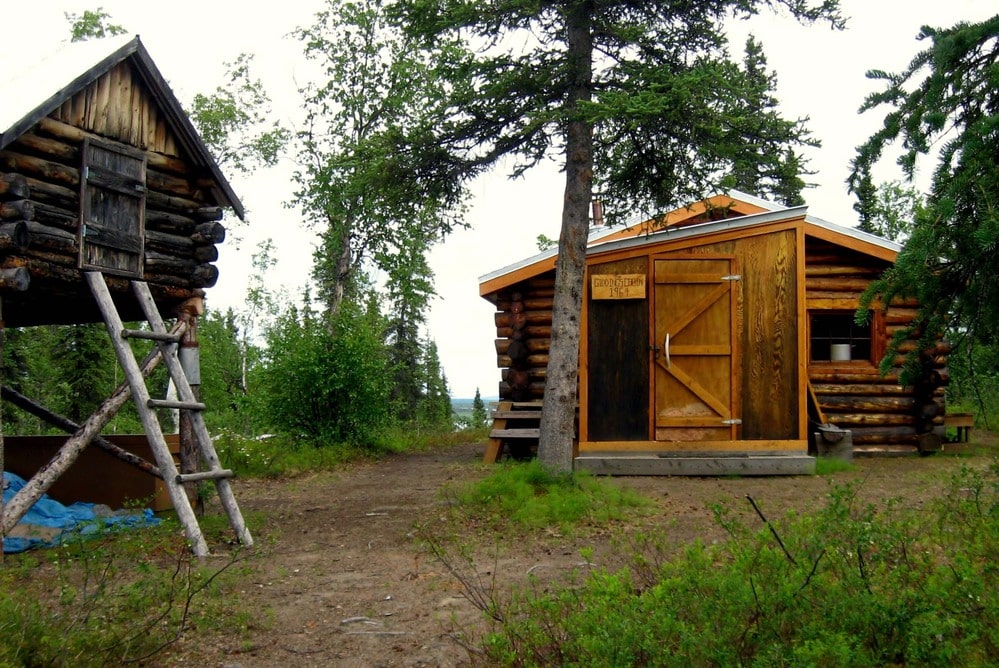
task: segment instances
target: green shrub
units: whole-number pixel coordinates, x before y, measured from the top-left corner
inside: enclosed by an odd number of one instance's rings
[[[999,583],[996,579],[999,548],[999,466],[985,471],[964,468],[931,514],[904,513],[891,501],[877,507],[858,503],[855,487],[833,487],[825,509],[807,516],[789,516],[759,532],[748,529],[723,507],[716,508],[718,522],[729,531],[730,539],[714,546],[692,545],[679,556],[637,555],[635,568],[614,572],[595,571],[579,586],[522,594],[504,609],[492,613],[500,622],[499,631],[489,636],[483,647],[490,659],[511,666],[573,665],[578,666],[635,665],[677,666],[736,665],[769,666],[980,665],[987,665],[999,652]]]
[[[368,314],[346,300],[337,314],[324,321],[319,321],[308,312],[300,314],[294,309],[289,310],[268,333],[267,350],[259,378],[263,403],[276,430],[317,443],[346,443],[362,446],[375,446],[379,435],[391,422],[390,403],[391,371],[384,342],[380,316]]]
[[[226,597],[219,594],[232,567],[241,559],[236,555],[220,567],[210,568],[192,557],[186,543],[178,537],[175,525],[72,542],[39,552],[6,557],[0,573],[0,666],[106,666],[146,660],[162,652],[187,631],[208,628],[242,629],[249,622],[244,615],[236,615],[225,607]]]
[[[528,462],[502,463],[486,478],[451,491],[465,513],[500,526],[506,525],[515,528],[557,527],[564,533],[572,533],[580,524],[603,524],[610,520],[623,518],[627,512],[646,504],[644,497],[606,480],[599,479],[585,472],[577,472],[570,475],[554,475],[543,468],[535,459]]]

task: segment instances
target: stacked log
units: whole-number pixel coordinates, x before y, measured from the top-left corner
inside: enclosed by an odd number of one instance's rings
[[[0,174],[0,252],[20,252],[27,248],[29,241],[29,234],[26,222],[34,218],[34,207],[28,199],[30,189],[24,176],[15,174]],[[30,273],[22,267],[0,267],[0,291],[22,292],[28,289],[30,282]]]
[[[906,354],[917,349],[919,344],[914,338],[901,343],[890,373],[882,377],[876,365],[850,362],[809,362],[808,375],[819,405],[828,422],[852,432],[854,446],[912,446],[921,450],[937,450],[942,433],[945,408],[944,387],[948,379],[947,364],[948,342],[940,340],[929,350],[922,351],[926,371],[914,386],[900,386],[900,373]],[[856,253],[845,256],[841,250],[810,243],[806,251],[806,302],[810,309],[856,310],[861,293],[888,266]],[[888,341],[898,332],[903,331],[916,319],[918,304],[910,299],[898,298],[876,314],[871,334],[875,357],[880,357],[886,350]]]
[[[69,271],[77,266],[79,253],[80,169],[82,144],[89,137],[96,137],[83,129],[49,117],[41,120],[33,129],[22,135],[0,152],[0,222],[26,222],[30,239],[29,247],[5,257],[4,267],[25,267],[35,277],[51,281],[79,281],[78,272]],[[211,206],[210,181],[192,173],[191,166],[176,157],[147,150],[144,234],[144,280],[150,283],[195,291],[214,285],[218,278],[216,245],[225,239],[225,230],[220,221],[224,212],[218,206]]]
[[[497,364],[501,371],[499,395],[502,400],[525,401],[541,399],[544,394],[550,343],[554,289],[554,278],[552,272],[525,281],[499,293],[495,301],[497,311],[494,317],[498,336],[496,340]]]

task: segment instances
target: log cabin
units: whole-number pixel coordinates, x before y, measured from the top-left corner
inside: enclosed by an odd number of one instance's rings
[[[854,322],[861,292],[894,261],[900,249],[896,243],[810,216],[805,206],[785,207],[740,192],[714,196],[656,219],[617,229],[593,228],[590,234],[581,325],[576,465],[604,474],[793,474],[814,471],[813,454],[838,441],[853,452],[929,452],[939,448],[944,432],[947,344],[943,341],[931,352],[931,376],[911,387],[899,385],[900,358],[893,372],[883,376],[877,368],[893,335],[915,319],[917,304],[900,298],[875,310],[868,324]],[[500,402],[485,459],[493,462],[505,453],[516,455],[537,442],[537,421],[543,409],[557,248],[480,277],[480,295],[495,305],[497,366],[501,369]],[[900,351],[912,350],[916,341],[905,341]]]
[[[218,244],[224,240],[223,212],[229,209],[242,219],[243,207],[138,37],[123,37],[68,44],[32,64],[26,64],[0,85],[0,269],[3,273],[3,320],[6,327],[101,322],[101,317],[80,272],[91,269],[103,272],[124,320],[142,319],[128,288],[129,279],[146,280],[162,312],[169,314],[190,298],[201,298],[217,279]]]
[[[187,499],[176,493],[182,482],[155,417],[147,418],[158,400],[149,399],[139,411],[155,464],[96,434],[128,396],[147,392],[142,375],[157,358],[151,354],[139,369],[123,337],[152,339],[174,381],[188,396],[172,403],[181,410],[180,465],[187,477],[215,481],[241,541],[251,543],[225,481],[231,472],[221,471],[199,412],[203,409],[190,386],[197,384],[197,317],[202,313],[205,290],[217,281],[218,245],[225,239],[224,217],[226,210],[243,219],[243,206],[137,35],[66,44],[34,62],[4,62],[7,74],[0,86],[0,328],[105,322],[128,380],[81,426],[46,410],[43,398],[24,397],[4,386],[2,397],[72,435],[37,471],[18,472],[18,443],[12,436],[0,442],[0,465],[31,479],[9,508],[0,508],[0,528],[6,534],[36,497],[51,488],[92,442],[99,446],[98,457],[111,456],[131,466],[140,476],[152,474],[164,483],[197,554],[208,553]],[[120,476],[93,474],[113,470],[103,464],[75,467],[86,478],[84,487],[106,496],[72,500],[105,500]],[[125,329],[121,322],[150,321],[148,331]],[[177,319],[169,334],[161,319]],[[136,368],[133,373],[123,359],[124,354]],[[194,473],[201,463],[210,471]],[[23,460],[38,459],[32,451]]]

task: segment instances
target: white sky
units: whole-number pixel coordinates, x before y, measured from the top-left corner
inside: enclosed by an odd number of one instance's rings
[[[854,149],[879,126],[880,115],[856,113],[865,96],[875,88],[864,76],[868,69],[900,70],[923,45],[914,39],[921,25],[948,27],[959,21],[977,21],[996,13],[994,0],[841,0],[849,20],[847,31],[836,32],[823,25],[803,27],[791,20],[770,15],[732,26],[732,53],[738,55],[750,30],[763,44],[770,68],[777,71],[779,99],[786,117],[809,117],[808,127],[824,146],[807,154],[817,187],[804,192],[810,214],[839,224],[854,225],[857,219],[844,184]],[[187,105],[195,93],[212,91],[223,80],[224,64],[243,52],[255,54],[254,71],[267,85],[281,119],[293,126],[299,115],[297,92],[307,68],[297,43],[287,36],[295,27],[310,24],[315,13],[326,5],[322,0],[285,0],[275,5],[233,0],[173,0],[167,3],[138,0],[32,0],[4,3],[4,53],[16,52],[24,59],[34,50],[44,52],[69,36],[65,12],[77,14],[100,7],[129,31],[139,34],[148,52],[183,104]],[[483,397],[495,396],[500,378],[496,363],[492,306],[478,296],[478,277],[537,252],[536,236],[558,237],[563,185],[557,164],[512,182],[499,172],[476,181],[468,220],[472,229],[455,233],[430,255],[439,293],[429,318],[430,335],[436,340],[453,397],[470,397],[480,387]],[[247,209],[250,226],[237,229],[230,223],[230,236],[220,248],[220,280],[208,293],[209,308],[241,307],[256,241],[272,236],[280,264],[270,277],[272,288],[285,286],[291,295],[299,294],[309,275],[314,238],[284,204],[291,198],[290,163],[245,178],[230,174],[231,183]]]

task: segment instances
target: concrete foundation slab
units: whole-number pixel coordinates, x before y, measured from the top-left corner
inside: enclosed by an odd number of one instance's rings
[[[613,454],[588,453],[575,459],[576,470],[586,470],[597,475],[617,475],[626,476],[649,475],[672,476],[733,476],[812,475],[815,471],[815,458],[804,454],[762,455],[735,455],[707,457],[672,454],[668,457],[662,457],[655,453],[631,453],[627,455]]]

